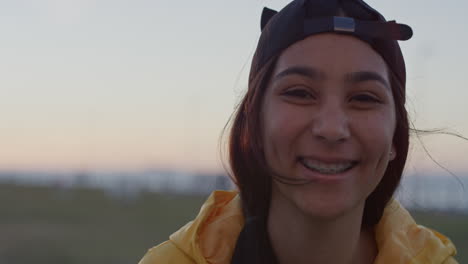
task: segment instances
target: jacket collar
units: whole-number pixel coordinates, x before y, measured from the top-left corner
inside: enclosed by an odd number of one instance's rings
[[[238,257],[245,257],[250,251],[243,251],[254,249],[255,245],[249,244],[249,235],[257,228],[248,221],[244,226],[244,217],[242,212],[240,198],[237,192],[221,191],[215,191],[204,204],[195,220],[189,223],[170,236],[170,240],[181,250],[198,264],[224,264],[231,263],[231,259],[240,263],[248,262],[239,262]],[[455,247],[449,239],[436,231],[416,224],[408,212],[396,200],[392,200],[385,209],[381,220],[375,227],[376,240],[379,252],[374,263],[379,264],[409,263],[416,264],[439,264],[457,253]],[[242,249],[240,245],[236,248],[238,238],[240,242],[246,241]],[[231,257],[236,249],[235,258]],[[242,253],[245,255],[237,255]]]

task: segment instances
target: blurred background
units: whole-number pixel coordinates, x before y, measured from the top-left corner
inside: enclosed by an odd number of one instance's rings
[[[195,216],[204,200],[213,189],[234,189],[224,169],[222,130],[246,88],[249,66],[260,32],[260,14],[264,5],[278,10],[288,4],[287,0],[185,1],[155,0],[0,0],[0,263],[137,263],[149,248],[167,239],[169,235]],[[468,59],[468,31],[464,23],[468,2],[460,0],[442,2],[433,0],[389,1],[367,0],[369,4],[391,19],[411,25],[415,33],[412,40],[400,43],[407,63],[408,108],[412,122],[419,129],[442,129],[468,136],[468,120],[466,71]],[[468,263],[468,142],[454,136],[431,134],[412,137],[410,156],[397,197],[413,214],[419,222],[449,236],[459,248],[459,263]]]

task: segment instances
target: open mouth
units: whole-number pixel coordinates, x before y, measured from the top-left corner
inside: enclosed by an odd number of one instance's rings
[[[347,161],[329,162],[325,162],[313,159],[309,159],[302,157],[303,158],[299,158],[299,162],[305,167],[310,170],[323,174],[336,174],[343,173],[350,170],[355,167],[358,163],[357,161]]]

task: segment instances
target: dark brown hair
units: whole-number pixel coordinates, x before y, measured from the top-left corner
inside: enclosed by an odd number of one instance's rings
[[[276,63],[277,57],[270,59],[262,69],[251,68],[249,80],[248,90],[238,107],[232,121],[231,130],[229,140],[229,160],[234,180],[240,191],[244,213],[247,216],[254,216],[264,220],[268,213],[270,200],[272,179],[268,172],[268,170],[261,145],[262,140],[261,135],[261,107],[266,88]]]

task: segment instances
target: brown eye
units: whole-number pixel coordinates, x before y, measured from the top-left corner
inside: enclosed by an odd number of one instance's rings
[[[293,97],[301,99],[311,99],[315,97],[308,91],[304,89],[293,89],[286,92],[282,94],[289,97]]]
[[[359,94],[352,97],[351,100],[363,103],[381,103],[381,101],[377,98],[374,96],[373,96],[366,94]]]

